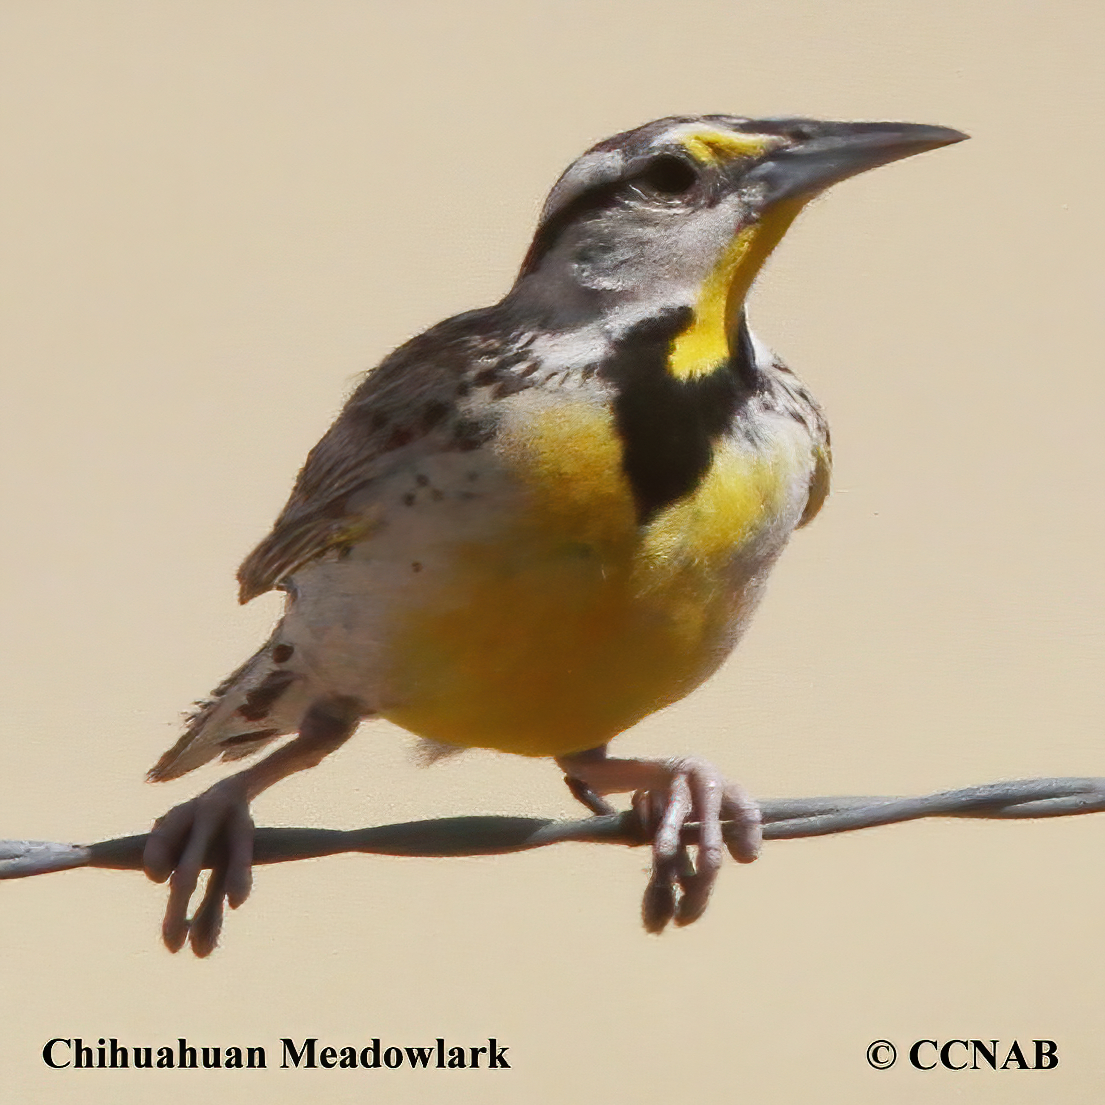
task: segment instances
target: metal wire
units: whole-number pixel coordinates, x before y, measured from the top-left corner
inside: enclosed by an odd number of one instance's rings
[[[261,827],[255,831],[254,864],[268,864],[350,852],[400,856],[443,857],[502,854],[567,842],[604,843],[638,847],[651,839],[633,810],[572,821],[502,816],[457,817],[347,830]],[[996,783],[914,797],[873,796],[776,799],[761,802],[765,840],[820,836],[931,817],[1013,819],[1056,817],[1105,811],[1105,778],[1045,778]],[[13,840],[0,841],[0,879],[12,879],[81,867],[127,870],[141,870],[146,833],[83,845]],[[697,824],[684,826],[684,842],[696,842]]]

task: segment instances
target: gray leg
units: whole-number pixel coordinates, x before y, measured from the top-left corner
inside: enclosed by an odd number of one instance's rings
[[[215,947],[222,920],[224,898],[231,908],[238,908],[249,896],[252,880],[253,823],[248,809],[252,799],[289,774],[315,766],[350,737],[366,713],[360,703],[345,697],[315,702],[305,717],[298,736],[261,761],[246,770],[220,781],[199,796],[173,808],[155,823],[144,850],[144,870],[155,883],[170,879],[170,892],[162,929],[163,941],[175,953],[190,937],[193,950],[198,956],[207,956]],[[204,898],[190,923],[186,912],[204,866],[213,868]]]

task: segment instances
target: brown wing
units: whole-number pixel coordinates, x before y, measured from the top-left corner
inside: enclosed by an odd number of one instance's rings
[[[807,504],[798,523],[799,528],[806,525],[814,519],[820,511],[830,491],[831,479],[831,453],[827,435],[822,443],[815,447],[814,457],[815,465],[810,482]]]
[[[796,527],[801,528],[813,520],[820,511],[830,491],[832,467],[831,441],[829,427],[824,414],[810,392],[778,356],[773,355],[771,362],[774,378],[776,408],[788,414],[809,430],[814,466],[810,478],[806,505]]]
[[[330,550],[366,539],[380,523],[371,495],[372,484],[403,461],[409,447],[436,450],[476,448],[491,432],[466,411],[464,399],[473,386],[494,381],[481,378],[504,367],[494,308],[449,319],[400,347],[364,379],[329,430],[311,451],[296,480],[292,493],[269,535],[248,556],[237,571],[242,604],[276,586],[281,579]],[[357,508],[349,506],[355,496]]]
[[[347,507],[351,494],[369,485],[380,466],[381,458],[401,448],[371,429],[358,434],[344,422],[345,411],[311,452],[298,476],[291,495],[268,536],[246,557],[238,571],[239,601],[243,603],[273,588],[280,580],[333,547],[360,539],[371,532],[374,520],[370,512],[354,514]]]

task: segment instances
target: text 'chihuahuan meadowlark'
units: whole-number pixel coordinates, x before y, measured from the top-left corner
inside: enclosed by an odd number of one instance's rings
[[[651,761],[608,757],[607,742],[645,716],[685,696],[715,671],[746,629],[772,566],[794,530],[816,516],[829,490],[828,426],[808,390],[747,328],[744,305],[752,280],[802,207],[825,188],[857,173],[965,138],[952,129],[901,123],[829,123],[793,118],[753,120],[721,115],[665,118],[599,143],[571,165],[552,189],[516,282],[499,304],[444,321],[401,346],[366,377],[305,463],[276,526],[239,569],[242,602],[276,587],[286,592],[286,610],[268,642],[196,709],[184,734],[149,773],[152,780],[173,779],[215,758],[244,758],[286,734],[298,734],[269,756],[166,814],[145,847],[146,873],[160,882],[172,875],[163,939],[175,951],[189,937],[188,904],[210,846],[223,847],[190,939],[199,955],[214,947],[223,898],[237,907],[251,885],[252,798],[288,774],[316,764],[369,717],[383,717],[435,743],[553,758],[593,808],[610,792],[633,791],[654,825],[653,870],[642,911],[647,929],[694,921],[705,908],[726,847],[741,863],[754,859],[760,846],[760,813],[745,792],[699,759]],[[693,864],[679,834],[688,820],[700,824]]]

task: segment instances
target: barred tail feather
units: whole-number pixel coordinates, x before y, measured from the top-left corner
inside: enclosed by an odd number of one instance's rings
[[[279,650],[289,648],[278,644],[279,626],[277,632],[258,652],[217,686],[208,699],[198,703],[188,718],[184,733],[147,773],[149,781],[163,781],[176,778],[220,756],[225,760],[236,760],[252,754],[279,737],[296,730],[306,709],[308,692],[305,679],[286,664]]]

